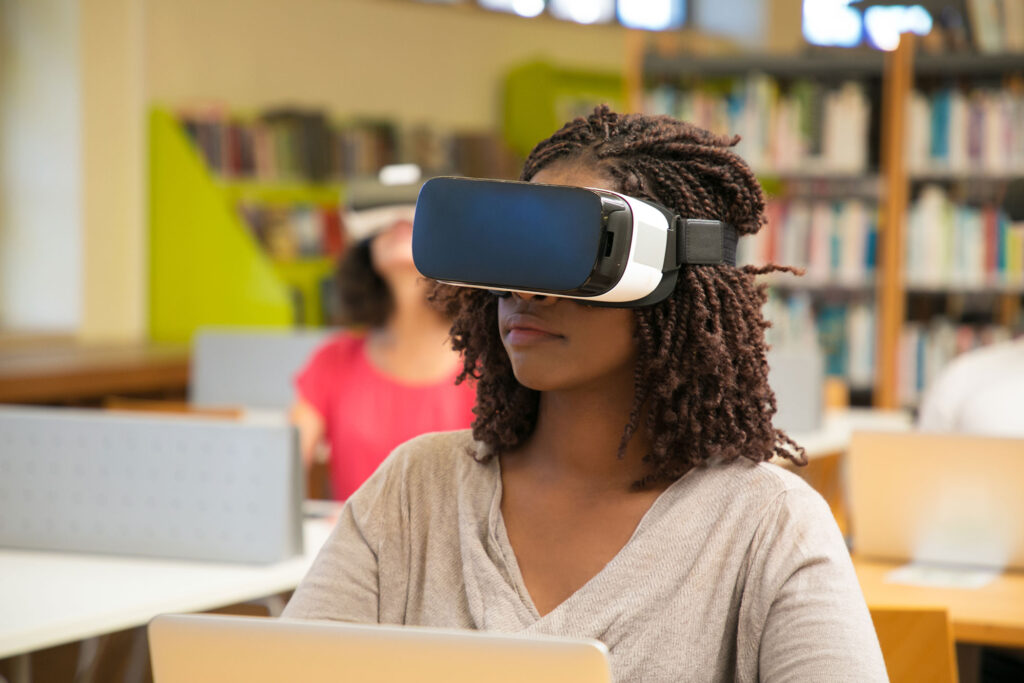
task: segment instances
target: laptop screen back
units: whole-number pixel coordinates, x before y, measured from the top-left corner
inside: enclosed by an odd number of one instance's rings
[[[852,438],[848,472],[854,552],[860,556],[884,559],[1024,570],[1024,440],[963,435],[914,432],[896,433],[855,433]]]
[[[596,641],[502,635],[480,632],[211,615],[165,615],[156,617],[148,627],[155,683],[221,683],[229,680],[250,683],[278,683],[282,681],[383,683],[396,681],[424,683],[509,683],[527,681],[534,683],[610,683],[606,646]]]

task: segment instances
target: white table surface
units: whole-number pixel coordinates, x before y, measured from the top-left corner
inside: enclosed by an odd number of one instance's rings
[[[321,517],[304,520],[304,555],[271,565],[249,565],[51,552],[0,549],[0,659],[36,650],[142,625],[160,613],[202,611],[276,594],[295,588],[305,574],[330,531],[332,524]]]
[[[805,449],[808,459],[845,451],[849,446],[854,431],[907,431],[913,428],[912,419],[908,412],[900,411],[887,411],[854,408],[850,409],[825,412],[820,429],[812,432],[787,433],[793,440]]]

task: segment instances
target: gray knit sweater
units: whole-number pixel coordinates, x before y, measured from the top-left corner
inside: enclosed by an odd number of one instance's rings
[[[284,612],[285,617],[416,625],[595,638],[609,646],[615,681],[847,681],[861,683],[887,680],[877,640],[849,556],[827,505],[802,479],[770,464],[754,464],[744,460],[695,469],[671,485],[650,508],[625,546],[599,573],[555,609],[541,618],[530,600],[505,531],[501,510],[500,460],[488,457],[467,431],[424,435],[399,447],[343,508],[339,523]]]

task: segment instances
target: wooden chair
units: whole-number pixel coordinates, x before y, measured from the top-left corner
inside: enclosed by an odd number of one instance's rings
[[[938,607],[886,606],[871,606],[870,610],[891,683],[958,683],[958,678],[954,637],[948,611]]]

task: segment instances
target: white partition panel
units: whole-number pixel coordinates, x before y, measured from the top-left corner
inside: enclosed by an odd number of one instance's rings
[[[287,424],[260,425],[192,417],[162,417],[63,409],[0,408],[0,546],[7,547],[269,564],[302,552],[301,512],[302,480],[294,432]]]
[[[326,329],[281,331],[277,330],[205,329],[196,333],[192,345],[192,368],[190,382],[190,399],[193,404],[209,406],[237,406],[260,409],[285,410],[293,403],[295,395],[292,381],[317,348],[338,330]]]

